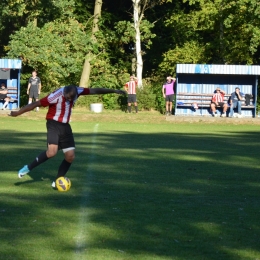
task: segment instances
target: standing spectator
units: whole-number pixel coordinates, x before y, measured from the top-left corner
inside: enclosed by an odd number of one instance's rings
[[[213,116],[217,116],[216,111],[216,107],[218,106],[222,108],[223,110],[223,114],[222,112],[221,117],[226,117],[226,112],[228,108],[228,106],[224,101],[225,92],[219,88],[217,88],[212,98],[211,104],[211,108],[213,115]]]
[[[7,93],[8,91],[6,86],[5,83],[1,83],[0,94],[0,100],[1,100],[5,101],[3,105],[3,108],[1,109],[5,110],[10,100],[10,99],[7,95]]]
[[[16,117],[22,114],[30,111],[37,107],[48,107],[48,111],[46,116],[47,124],[46,122],[47,132],[47,150],[41,153],[29,164],[20,169],[18,173],[18,177],[21,178],[35,168],[49,159],[54,157],[57,154],[58,150],[63,150],[64,158],[59,167],[57,174],[56,179],[66,174],[75,158],[75,145],[74,138],[70,124],[69,124],[72,108],[79,96],[86,95],[108,94],[111,93],[121,94],[126,95],[125,91],[121,90],[108,89],[104,88],[86,88],[70,85],[58,89],[45,97],[28,105],[23,107],[18,111],[11,111],[10,116]],[[55,182],[54,180],[51,186],[55,188]]]
[[[127,98],[128,105],[127,109],[128,113],[131,113],[131,106],[133,102],[134,104],[136,113],[138,113],[137,99],[136,95],[136,91],[138,84],[137,78],[133,75],[131,76],[130,77],[130,81],[126,83],[124,87],[128,94],[128,100]]]
[[[165,79],[167,80],[164,84],[162,88],[163,97],[165,98],[166,104],[166,116],[172,114],[172,105],[174,97],[174,85],[176,81],[176,79],[171,77],[172,76],[169,76]]]
[[[238,87],[236,87],[235,90],[236,91],[232,93],[230,99],[230,117],[233,117],[234,112],[234,108],[236,108],[237,106],[238,113],[237,117],[241,118],[242,117],[241,112],[241,101],[243,98],[240,92],[240,88]]]
[[[37,76],[37,72],[35,70],[32,72],[32,76],[29,79],[28,83],[27,94],[29,95],[29,99],[28,104],[31,104],[33,99],[36,101],[40,100],[39,99],[39,96],[41,92],[41,87],[42,87],[40,78]],[[39,107],[38,108],[37,106],[36,111],[39,111]]]

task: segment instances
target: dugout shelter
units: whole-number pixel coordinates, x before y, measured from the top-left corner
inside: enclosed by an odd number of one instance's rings
[[[20,80],[22,64],[22,60],[18,59],[0,59],[0,85],[3,81],[6,85],[8,90],[8,94],[6,94],[10,97],[10,101],[8,105],[10,110],[19,108],[20,106]],[[1,110],[4,102],[1,99],[0,102],[0,108]]]
[[[174,111],[174,115],[203,116],[211,116],[210,105],[212,97],[216,88],[220,88],[226,92],[225,101],[227,103],[232,92],[234,92],[236,87],[239,87],[243,95],[244,99],[242,103],[242,117],[256,117],[257,97],[258,77],[260,74],[260,66],[254,65],[220,65],[198,64],[177,64],[176,75],[176,101]],[[217,113],[221,113],[221,109],[219,108]],[[227,115],[228,117],[229,110],[228,108]]]

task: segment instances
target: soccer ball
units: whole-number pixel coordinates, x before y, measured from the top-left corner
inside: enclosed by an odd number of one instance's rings
[[[69,178],[65,177],[59,177],[56,181],[56,187],[58,190],[59,191],[64,192],[69,190],[71,186],[71,182]]]

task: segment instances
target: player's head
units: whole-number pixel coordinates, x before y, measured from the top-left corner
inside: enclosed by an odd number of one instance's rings
[[[35,77],[37,76],[37,71],[35,70],[32,71],[32,76]]]
[[[65,86],[64,89],[64,96],[67,101],[73,101],[77,96],[78,95],[77,88],[75,85],[68,85],[70,86]]]
[[[5,83],[1,83],[1,88],[5,88]]]
[[[171,76],[167,76],[166,78],[167,82],[171,82],[172,78]]]

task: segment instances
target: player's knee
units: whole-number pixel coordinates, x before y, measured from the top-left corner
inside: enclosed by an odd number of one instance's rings
[[[54,157],[57,153],[56,151],[47,151],[46,153],[48,158],[50,158]]]
[[[73,153],[69,154],[65,154],[65,158],[67,162],[68,161],[70,163],[72,163],[74,161],[75,157],[75,153],[71,154]]]

